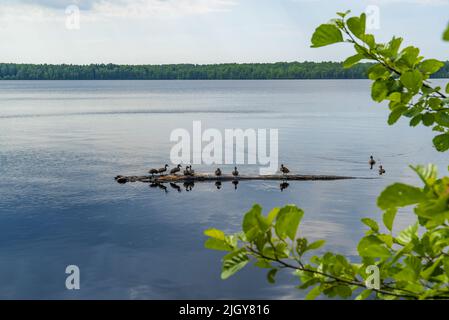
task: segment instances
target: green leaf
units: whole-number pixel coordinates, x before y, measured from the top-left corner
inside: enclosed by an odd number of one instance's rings
[[[446,93],[449,93],[449,83],[447,84],[445,89]]]
[[[326,241],[324,240],[319,240],[317,241],[316,241],[308,245],[306,249],[307,251],[310,250],[314,250],[318,249],[324,245]]]
[[[381,80],[376,80],[373,84],[371,90],[371,95],[373,100],[377,102],[382,102],[387,97],[388,93],[388,87],[385,81]]]
[[[373,220],[369,218],[364,218],[360,220],[374,231],[377,232],[379,231],[379,227],[376,221]]]
[[[435,115],[435,121],[440,125],[445,127],[449,127],[449,114],[446,112],[437,112]]]
[[[311,40],[312,44],[311,48],[315,48],[329,45],[334,43],[343,42],[343,37],[341,31],[333,24],[323,24],[317,28],[314,33]]]
[[[430,164],[426,166],[419,165],[415,167],[411,166],[410,166],[418,175],[421,179],[428,187],[432,185],[435,181],[437,178],[438,171],[436,166],[432,164]]]
[[[390,114],[388,120],[388,124],[391,125],[395,124],[397,122],[404,112],[408,110],[407,107],[396,107]]]
[[[321,294],[321,290],[319,286],[317,286],[310,290],[309,292],[306,296],[305,299],[308,300],[313,300],[317,298]]]
[[[419,114],[417,115],[411,119],[410,124],[410,126],[414,127],[418,125],[421,121],[422,120],[422,116],[423,115]]]
[[[429,280],[435,271],[436,268],[441,264],[443,257],[441,257],[437,259],[432,265],[421,272],[421,276],[426,280]]]
[[[449,134],[447,133],[436,136],[433,140],[433,142],[436,149],[441,152],[447,151],[449,148]]]
[[[293,205],[289,205],[284,207],[280,210],[275,223],[275,229],[276,233],[280,239],[284,239],[288,236],[291,240],[295,240],[297,229],[302,218],[304,214],[302,210]]]
[[[380,208],[384,210],[392,208],[403,207],[421,202],[422,201],[426,200],[426,195],[419,188],[404,184],[400,183],[395,183],[395,184],[388,186],[381,194],[378,199],[377,203]]]
[[[418,227],[418,223],[415,223],[415,224],[408,227],[399,233],[399,234],[396,238],[396,239],[399,243],[403,245],[407,245],[412,239],[415,236],[417,236]]]
[[[262,216],[262,210],[261,206],[256,204],[252,208],[249,212],[246,213],[244,217],[243,222],[242,228],[246,236],[248,241],[253,241],[259,234],[265,232],[269,228],[269,224],[265,217]]]
[[[429,59],[421,62],[421,63],[419,66],[419,68],[423,73],[432,74],[436,72],[441,69],[444,65],[444,63],[438,60],[434,59]]]
[[[362,238],[358,245],[357,249],[360,256],[364,257],[381,258],[387,258],[391,256],[390,251],[385,247],[383,242],[373,235]]]
[[[346,59],[343,63],[343,67],[345,68],[349,68],[356,64],[361,60],[364,59],[364,55],[360,54],[356,54],[356,55],[351,56]]]
[[[224,251],[229,251],[233,250],[233,247],[232,247],[227,243],[225,241],[213,238],[210,238],[206,240],[205,244],[205,248],[213,250]]]
[[[423,83],[423,77],[421,73],[417,70],[411,70],[403,73],[400,78],[401,83],[411,92],[414,93],[418,93]]]
[[[225,240],[225,235],[223,231],[216,229],[209,229],[204,232],[205,235],[210,237],[213,238],[220,240]]]
[[[443,40],[448,41],[449,41],[449,26],[448,26],[443,35]]]
[[[387,77],[390,73],[388,69],[381,64],[376,64],[371,67],[367,71],[369,79],[374,80],[376,80]]]
[[[366,16],[367,15],[363,14],[359,17],[352,17],[347,20],[347,25],[350,31],[358,38],[362,40],[365,33],[366,23]]]
[[[367,290],[363,290],[355,299],[356,300],[364,300],[368,298],[369,298],[372,293],[372,290],[370,289],[365,289]]]
[[[279,269],[272,269],[268,272],[267,277],[267,279],[269,283],[274,284],[275,282],[275,277],[278,270]]]
[[[425,113],[424,115],[423,113],[422,121],[425,126],[430,126],[434,123],[435,119],[434,115],[431,113]]]
[[[228,278],[243,268],[249,261],[249,259],[245,250],[241,249],[239,250],[231,253],[227,255],[223,258],[223,263],[221,277],[224,280]]]
[[[397,209],[393,208],[386,210],[383,215],[383,222],[386,227],[389,231],[392,231],[394,220],[396,216],[397,212]]]

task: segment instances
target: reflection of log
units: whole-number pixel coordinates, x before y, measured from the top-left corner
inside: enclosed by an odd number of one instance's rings
[[[135,182],[158,183],[181,182],[191,181],[198,182],[205,181],[203,182],[211,181],[209,182],[222,181],[232,181],[237,180],[241,181],[250,180],[269,180],[282,181],[286,180],[293,181],[326,181],[337,180],[360,179],[368,179],[366,178],[361,178],[345,176],[323,175],[285,175],[287,176],[279,175],[244,175],[236,177],[229,175],[223,175],[218,177],[213,174],[200,173],[193,176],[176,175],[150,176],[118,176],[114,179],[119,183]]]

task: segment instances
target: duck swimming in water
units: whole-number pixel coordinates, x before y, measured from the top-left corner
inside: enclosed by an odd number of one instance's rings
[[[386,171],[381,164],[379,167],[379,175],[382,175],[386,173]]]
[[[220,177],[222,174],[222,172],[220,168],[217,168],[215,171],[215,175],[218,177]]]
[[[376,163],[376,162],[371,154],[369,162],[370,168],[372,170],[374,166]]]
[[[233,172],[232,173],[233,176],[236,177],[240,174],[239,173],[237,169],[237,167],[235,167]]]

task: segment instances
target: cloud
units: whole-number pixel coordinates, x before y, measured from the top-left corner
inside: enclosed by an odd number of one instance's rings
[[[0,19],[17,20],[49,20],[60,17],[67,7],[71,5],[76,5],[80,10],[84,18],[93,19],[97,18],[112,17],[136,18],[137,17],[156,17],[160,18],[211,13],[212,12],[224,12],[229,11],[237,4],[236,0],[74,0],[70,1],[60,0],[41,0],[37,1],[27,0],[5,0],[0,6],[1,10]]]

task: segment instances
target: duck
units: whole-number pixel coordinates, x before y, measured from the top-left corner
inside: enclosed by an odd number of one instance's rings
[[[217,168],[215,171],[215,175],[218,177],[220,177],[222,174],[222,172],[220,168]]]
[[[386,173],[386,171],[381,164],[379,167],[379,175],[382,175]]]
[[[159,173],[159,170],[157,169],[151,169],[148,171],[149,175],[150,173],[153,177],[154,175]]]
[[[376,162],[371,154],[370,158],[369,163],[371,169],[373,169],[373,168],[376,163]]]
[[[174,168],[170,171],[170,174],[174,175],[179,172],[181,171],[181,169],[182,165],[180,164],[178,164],[178,166]]]
[[[235,190],[237,190],[239,182],[238,180],[233,180],[232,183],[234,186]]]
[[[184,171],[184,176],[191,176],[192,175],[190,169],[189,170],[190,166],[187,166],[185,170]]]
[[[188,170],[190,174],[190,176],[194,176],[195,172],[196,171],[192,170],[192,166],[190,165],[189,164],[189,169]]]
[[[289,172],[290,174],[290,170],[282,164],[281,165],[280,170],[283,174],[284,175],[288,174]]]
[[[156,171],[159,171],[156,173],[161,174],[167,171],[168,166],[169,167],[167,163],[165,166],[166,167],[160,168]]]
[[[218,190],[220,190],[222,186],[222,182],[221,181],[217,181],[216,180],[215,185]]]
[[[235,167],[233,172],[232,173],[233,176],[236,177],[240,174],[239,173],[237,169],[237,167]]]

